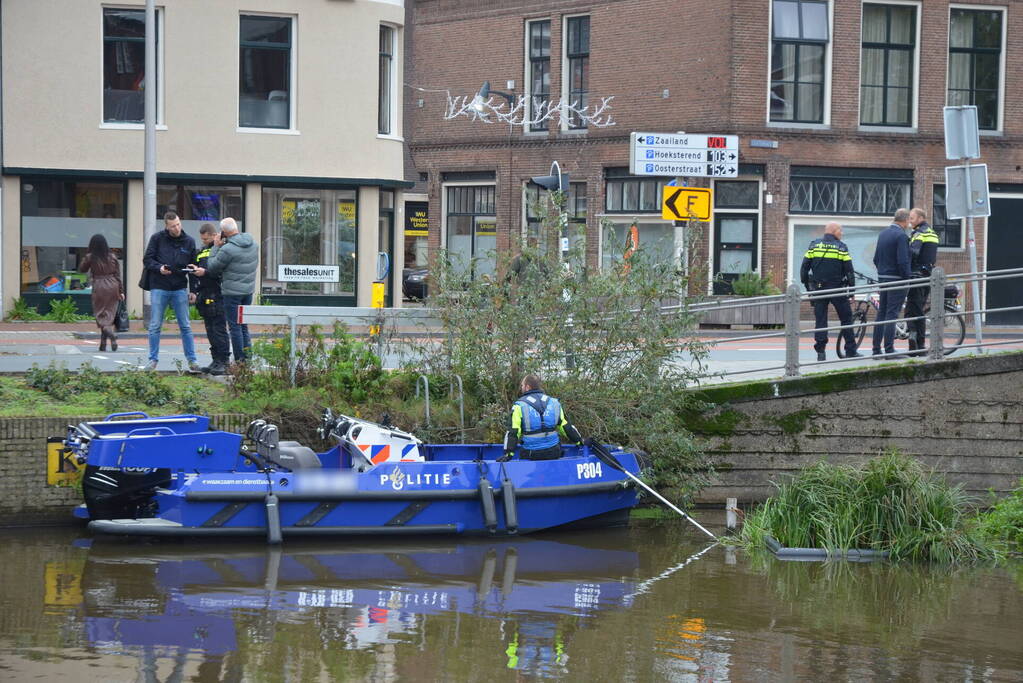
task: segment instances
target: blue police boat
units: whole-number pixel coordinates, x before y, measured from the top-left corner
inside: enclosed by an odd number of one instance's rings
[[[395,427],[326,412],[319,430],[321,436],[337,444],[322,454],[299,442],[282,440],[277,426],[258,419],[249,424],[245,435],[210,429],[208,417],[197,415],[151,417],[143,413],[122,413],[68,427],[65,448],[85,466],[82,483],[85,502],[76,511],[94,533],[147,536],[264,536],[270,544],[298,536],[381,536],[431,534],[515,535],[559,527],[623,526],[638,497],[630,476],[639,473],[639,463],[635,454],[593,443],[566,447],[563,458],[545,461],[513,460],[497,462],[503,451],[501,444],[427,444]]]

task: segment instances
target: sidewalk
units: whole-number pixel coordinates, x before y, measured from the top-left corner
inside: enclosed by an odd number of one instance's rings
[[[59,323],[48,321],[0,321],[0,339],[15,339],[24,335],[40,336],[40,332],[52,339],[98,339],[99,331],[94,322],[88,321],[69,323]],[[702,329],[697,331],[697,336],[704,338],[722,338],[737,337],[774,332],[782,333],[782,330],[752,329]],[[985,338],[1023,338],[1023,326],[989,326],[984,327],[982,331]],[[118,333],[118,337],[133,338],[145,338],[147,334],[142,320],[132,320],[129,332]],[[257,335],[266,335],[274,332],[274,326],[264,325],[249,325],[250,333]],[[206,339],[205,330],[201,320],[192,320],[192,328],[194,336]],[[177,336],[177,324],[172,321],[164,324],[163,335]],[[813,321],[805,320],[800,323],[804,330],[813,329]],[[972,326],[967,326],[967,339],[973,338]],[[357,329],[351,332],[358,336],[366,331]],[[803,336],[810,334],[804,331]]]

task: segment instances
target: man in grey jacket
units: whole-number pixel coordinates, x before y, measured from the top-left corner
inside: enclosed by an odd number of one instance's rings
[[[201,278],[207,272],[221,278],[221,289],[225,314],[228,324],[235,362],[244,362],[247,358],[247,350],[251,345],[248,326],[238,322],[238,306],[251,305],[258,265],[258,247],[250,235],[240,232],[234,218],[227,217],[220,221],[221,232],[216,238],[205,269],[197,268],[194,273]]]

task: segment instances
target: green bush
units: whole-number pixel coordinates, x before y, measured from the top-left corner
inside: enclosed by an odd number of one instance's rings
[[[755,271],[748,271],[739,275],[731,284],[732,291],[736,296],[749,297],[781,294],[781,290],[773,284],[769,275],[762,276]]]
[[[130,367],[125,368],[115,373],[104,373],[90,363],[86,363],[75,371],[52,363],[46,367],[32,366],[25,374],[25,385],[45,393],[56,400],[65,401],[73,397],[89,393],[102,394],[104,408],[109,412],[155,408],[163,408],[175,412],[197,412],[201,409],[202,398],[200,393],[187,389],[174,389],[165,377],[154,373]]]
[[[1021,479],[1018,487],[1011,492],[1009,496],[999,501],[989,510],[978,517],[979,530],[990,541],[1002,545],[1011,552],[1018,553],[1023,553],[1023,479]]]
[[[869,549],[889,552],[891,558],[950,563],[988,558],[996,555],[994,548],[984,540],[969,517],[969,500],[958,486],[950,486],[926,473],[916,461],[893,450],[872,460],[862,467],[843,466],[820,462],[804,469],[790,481],[778,486],[778,492],[745,519],[740,538],[750,545],[763,544],[765,535],[770,534],[784,546],[822,548],[834,551],[853,549]]]
[[[51,301],[50,310],[44,317],[47,320],[62,323],[69,323],[91,319],[91,316],[80,314],[78,313],[77,306],[73,298],[69,296],[61,299]]]
[[[20,297],[14,300],[14,305],[7,315],[7,320],[11,320],[34,321],[43,319],[43,315],[39,314],[35,307],[28,304],[23,298]]]
[[[367,345],[354,339],[341,324],[336,324],[327,336],[318,325],[304,328],[296,341],[295,386],[291,382],[290,353],[291,343],[289,333],[281,329],[278,337],[255,340],[249,352],[249,362],[237,368],[232,376],[230,390],[239,409],[265,413],[278,419],[290,417],[306,421],[315,420],[323,406],[354,412],[356,407],[367,410],[384,401],[388,385],[388,378],[378,358]]]

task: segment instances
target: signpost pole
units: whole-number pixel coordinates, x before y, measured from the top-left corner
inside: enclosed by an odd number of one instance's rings
[[[968,145],[964,144],[963,148],[965,171],[965,184],[967,215],[969,261],[971,273],[978,273],[978,266],[973,213],[974,202]],[[981,281],[977,280],[971,283],[971,294],[975,335],[975,340],[978,345],[976,351],[979,355],[984,352],[981,345],[983,341],[980,291]],[[977,136],[979,148],[979,138],[976,130],[973,130],[971,124],[972,120],[966,116],[961,116],[962,138],[964,142]]]

